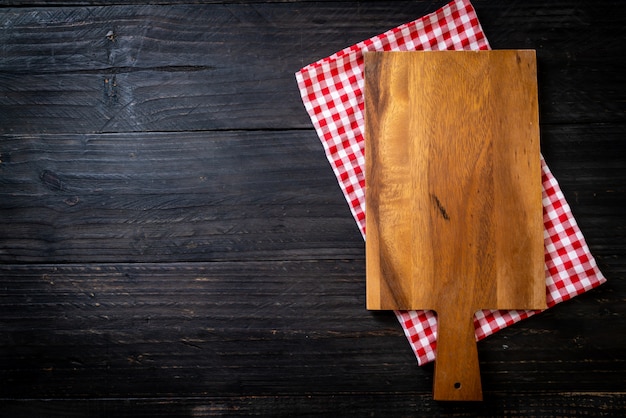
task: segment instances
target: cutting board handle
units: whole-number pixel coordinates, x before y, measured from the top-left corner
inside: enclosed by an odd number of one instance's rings
[[[434,400],[475,401],[482,401],[482,392],[478,357],[473,320],[473,314],[460,314],[456,309],[437,311],[438,323],[437,327],[438,331],[434,377]]]

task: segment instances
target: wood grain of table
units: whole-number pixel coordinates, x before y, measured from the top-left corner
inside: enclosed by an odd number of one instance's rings
[[[626,3],[617,0],[504,2],[476,0],[474,6],[493,49],[536,49],[538,70],[541,148],[608,282],[596,289],[478,342],[484,402],[468,405],[432,401],[432,365],[418,367],[400,326],[391,312],[368,312],[365,308],[365,246],[300,99],[294,75],[301,67],[350,45],[438,9],[445,1],[360,1],[192,2],[121,0],[5,0],[0,13],[0,417],[209,416],[619,416],[626,408],[626,145]]]

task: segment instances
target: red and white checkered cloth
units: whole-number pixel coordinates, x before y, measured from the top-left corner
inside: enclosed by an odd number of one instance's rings
[[[490,49],[473,7],[468,0],[455,0],[433,13],[356,44],[307,66],[295,74],[305,107],[321,140],[327,156],[362,234],[365,239],[364,115],[364,96],[363,53],[368,51],[451,50],[481,50]],[[602,284],[606,280],[598,269],[556,180],[542,159],[546,289],[548,308]],[[436,314],[431,311],[397,311],[396,313],[420,365],[435,359],[437,325]],[[474,321],[477,341],[538,312],[536,311],[485,311],[477,312]]]

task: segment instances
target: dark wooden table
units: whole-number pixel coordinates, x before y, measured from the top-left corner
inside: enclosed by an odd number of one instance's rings
[[[365,311],[363,242],[300,99],[293,73],[299,68],[354,43],[434,10],[446,1],[318,1],[255,2],[100,0],[4,0],[0,13],[0,413],[4,417],[58,417],[258,415],[269,416],[618,416],[626,407],[626,1],[475,1],[474,5],[493,49],[532,48],[538,55],[542,152],[561,186],[608,284],[479,342],[485,402],[472,404],[439,403],[431,401],[432,365],[419,367],[392,312]]]

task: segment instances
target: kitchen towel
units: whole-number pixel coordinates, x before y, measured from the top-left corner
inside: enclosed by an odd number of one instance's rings
[[[430,14],[342,50],[307,66],[295,74],[305,108],[310,116],[338,182],[364,238],[366,234],[365,226],[364,125],[364,74],[363,53],[369,51],[453,50],[484,50],[490,48],[474,9],[469,0],[455,0]],[[589,290],[606,281],[589,250],[558,184],[542,157],[543,209],[545,254],[546,291],[548,308]],[[431,311],[395,311],[396,315],[415,354],[420,365],[435,360],[437,328],[436,314]],[[495,311],[483,310],[475,315],[474,322],[477,341],[538,312],[536,311]]]

